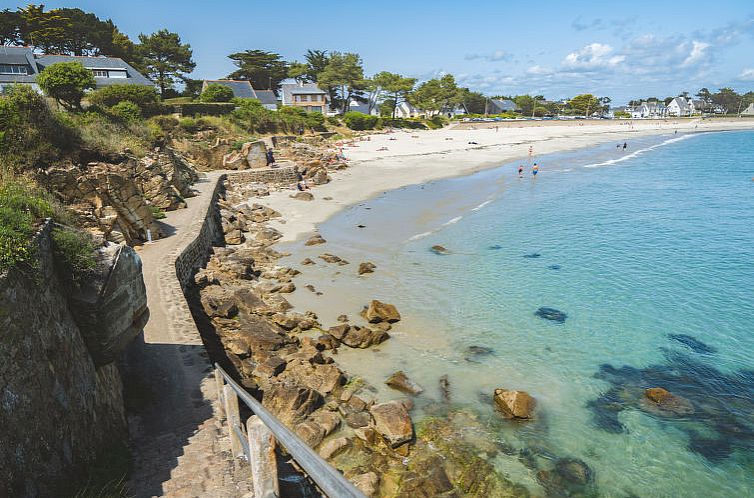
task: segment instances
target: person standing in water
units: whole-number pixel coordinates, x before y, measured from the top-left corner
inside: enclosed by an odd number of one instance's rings
[[[537,163],[534,163],[532,169],[532,173],[533,177],[536,177],[537,173],[538,173],[539,167]]]
[[[624,151],[626,150],[627,146],[627,142],[624,142],[623,147],[622,147]]]
[[[523,165],[520,165],[518,169],[518,173],[520,179],[521,178],[523,177]]]

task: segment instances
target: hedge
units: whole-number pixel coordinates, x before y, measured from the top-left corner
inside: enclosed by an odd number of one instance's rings
[[[183,116],[189,116],[204,115],[217,116],[226,115],[232,113],[236,107],[236,104],[232,103],[209,103],[193,102],[173,106],[176,112],[180,113]]]

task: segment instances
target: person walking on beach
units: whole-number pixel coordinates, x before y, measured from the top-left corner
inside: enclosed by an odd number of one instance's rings
[[[532,173],[533,177],[536,177],[537,173],[538,173],[539,167],[537,163],[534,163],[532,169]]]

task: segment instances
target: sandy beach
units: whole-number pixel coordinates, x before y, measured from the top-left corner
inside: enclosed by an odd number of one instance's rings
[[[348,169],[332,174],[333,182],[312,189],[315,199],[309,202],[291,200],[291,190],[276,191],[260,202],[282,213],[285,223],[270,223],[284,235],[282,241],[292,241],[316,230],[316,226],[343,208],[388,190],[448,177],[459,176],[528,157],[529,146],[533,148],[535,158],[542,155],[598,145],[608,142],[627,143],[630,151],[632,137],[681,133],[747,129],[754,128],[754,120],[693,120],[594,121],[539,121],[504,123],[468,123],[431,131],[404,130],[387,133],[373,134],[342,149],[350,164]],[[541,171],[546,175],[547,165],[541,164]]]

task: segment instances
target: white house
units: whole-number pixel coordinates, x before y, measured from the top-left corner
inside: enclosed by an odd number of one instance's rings
[[[744,116],[754,116],[754,103],[750,103],[748,107],[741,112],[741,115]]]
[[[652,119],[661,118],[666,115],[666,108],[664,104],[656,101],[651,101],[649,102],[643,102],[639,105],[634,107],[626,112],[630,112],[633,119]]]
[[[697,113],[696,105],[693,100],[682,97],[679,96],[673,99],[667,106],[667,115],[677,117],[690,116]]]

